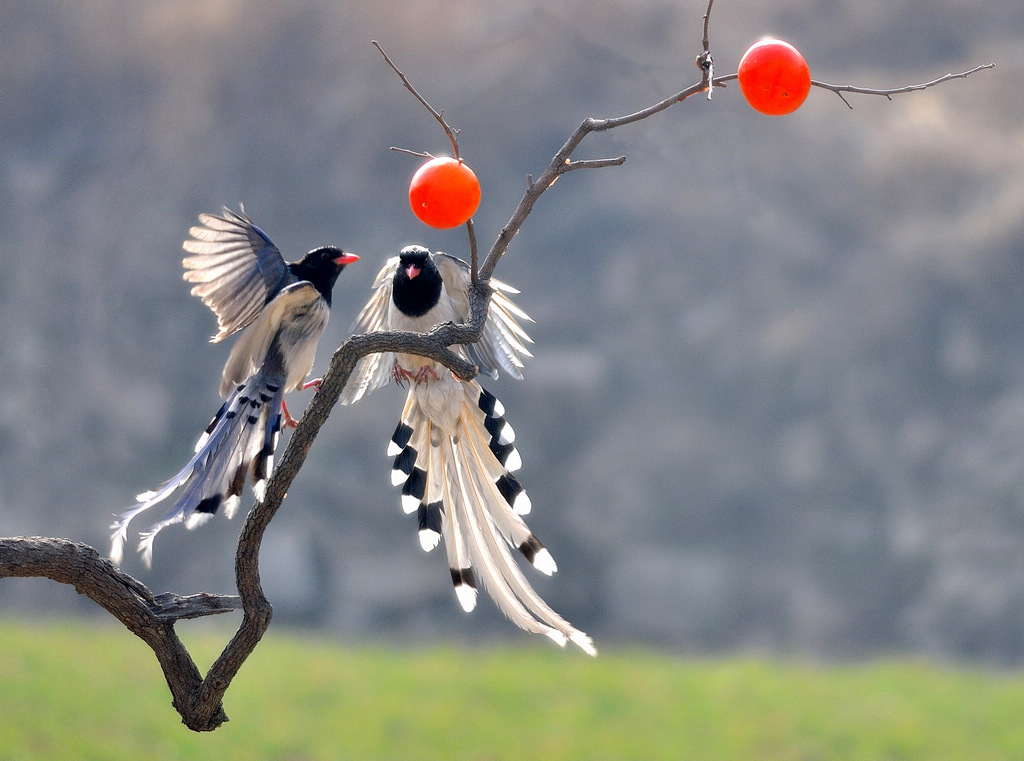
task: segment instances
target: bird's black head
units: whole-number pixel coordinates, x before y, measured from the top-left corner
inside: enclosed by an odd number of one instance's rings
[[[317,248],[309,252],[299,261],[288,264],[293,275],[299,279],[309,281],[321,294],[330,305],[332,289],[340,273],[346,266],[359,260],[358,256],[343,251],[337,247],[326,246]]]
[[[392,298],[396,306],[402,313],[412,317],[418,317],[424,315],[438,303],[442,288],[442,278],[428,249],[418,245],[411,245],[402,249],[399,256],[399,263],[394,277]]]

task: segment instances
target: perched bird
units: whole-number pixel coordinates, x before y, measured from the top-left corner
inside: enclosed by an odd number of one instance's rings
[[[222,507],[229,519],[237,509],[249,473],[256,498],[262,502],[281,428],[284,392],[300,388],[312,367],[316,346],[328,322],[333,287],[341,271],[359,258],[336,247],[318,247],[296,262],[286,262],[272,241],[243,214],[224,209],[223,216],[202,214],[182,247],[191,255],[183,259],[185,281],[195,283],[191,290],[217,315],[219,332],[210,340],[217,342],[242,330],[223,369],[219,392],[226,400],[196,444],[194,455],[181,471],[157,489],[137,495],[138,504],[117,518],[113,528],[111,558],[120,564],[128,526],[133,517],[165,500],[180,488],[181,494],[160,520],[141,533],[139,549],[147,566],[151,563],[154,537],[166,526],[183,521],[189,529],[204,523]]]
[[[467,613],[476,606],[478,579],[510,621],[530,632],[544,634],[562,645],[571,640],[591,656],[597,653],[591,640],[548,606],[531,586],[509,550],[517,550],[539,571],[550,576],[557,568],[553,558],[522,519],[531,510],[531,502],[514,474],[521,464],[512,427],[505,421],[502,403],[475,381],[462,381],[439,363],[410,354],[375,354],[361,360],[342,394],[342,403],[351,403],[391,380],[410,385],[405,407],[387,451],[394,459],[392,483],[402,487],[401,503],[406,513],[418,513],[420,545],[429,552],[443,539],[457,599]],[[424,332],[445,321],[465,322],[469,313],[470,268],[463,260],[416,245],[407,247],[387,262],[375,280],[372,296],[356,320],[362,330],[407,330]],[[492,296],[483,334],[478,343],[455,349],[474,361],[482,371],[496,378],[500,369],[519,379],[530,339],[518,321],[531,319],[508,298],[519,291],[492,278]]]

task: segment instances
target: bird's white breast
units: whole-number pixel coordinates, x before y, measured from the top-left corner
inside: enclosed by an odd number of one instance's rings
[[[286,355],[286,388],[299,388],[311,371],[314,361],[317,344],[328,323],[329,309],[325,301],[321,298],[290,313],[282,322],[280,330],[280,340],[283,346],[293,347]]]

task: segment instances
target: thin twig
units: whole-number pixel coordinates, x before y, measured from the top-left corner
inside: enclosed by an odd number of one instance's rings
[[[612,158],[570,161],[565,162],[563,173],[579,169],[596,169],[622,165],[626,161],[625,155]]]
[[[712,100],[714,85],[714,67],[713,60],[710,50],[709,25],[711,12],[714,0],[710,0],[703,18],[703,36],[702,40],[703,48],[702,52],[697,56],[696,61],[697,66],[702,70],[702,79],[707,88],[707,100]]]
[[[478,261],[478,247],[474,223],[472,217],[466,222],[470,253],[471,275],[471,283],[475,284],[479,282]]]
[[[812,80],[811,85],[836,93],[851,110],[853,107],[842,93],[850,93],[881,96],[891,100],[893,95],[901,94],[923,90],[954,79],[965,78],[982,70],[995,68],[995,62],[977,66],[969,70],[957,73],[950,73],[928,82],[889,89],[877,89],[860,87],[852,85],[835,85],[823,82]]]
[[[409,149],[399,147],[391,146],[389,150],[399,153],[411,155],[420,158],[426,158],[431,159],[435,158],[431,153],[424,151],[416,151]]]
[[[442,113],[433,108],[430,104],[415,88],[410,81],[387,54],[377,41],[372,41],[387,63],[399,77],[404,85],[433,116],[441,126],[452,145],[453,157],[461,162],[457,140],[458,131],[450,126],[444,118]],[[472,218],[466,221],[471,257],[471,282],[475,284],[478,282],[478,265],[477,242]],[[406,149],[392,147],[391,150],[420,157],[433,158],[431,154],[418,152]]]
[[[709,52],[710,48],[709,23],[714,0],[709,0],[707,8],[703,17],[703,38],[702,36],[703,51]]]
[[[502,230],[485,258],[480,270],[480,280],[487,281],[539,198],[561,175],[577,168],[598,168],[621,165],[626,158],[573,161],[571,156],[586,136],[593,132],[605,131],[646,119],[706,89],[707,85],[703,81],[687,88],[645,109],[619,117],[600,119],[591,118],[585,119],[558,151],[547,167],[528,187],[509,221]],[[735,75],[715,79],[715,84],[732,79]]]
[[[415,88],[408,79],[387,54],[379,43],[374,40],[370,43],[377,48],[387,63],[398,76],[406,87],[440,124],[452,145],[454,159],[460,159],[457,138],[457,130],[453,130],[448,124],[441,113],[434,109],[427,101]]]
[[[155,596],[155,604],[154,613],[158,618],[173,621],[197,618],[210,615],[241,610],[242,604],[240,597],[235,595],[218,595],[207,593],[200,593],[184,596],[169,592]]]

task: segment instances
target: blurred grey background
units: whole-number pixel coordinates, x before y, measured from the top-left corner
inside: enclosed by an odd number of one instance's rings
[[[518,432],[535,529],[560,563],[560,574],[535,584],[553,606],[603,644],[640,642],[691,652],[751,651],[844,658],[895,652],[1000,663],[1024,661],[1024,97],[1024,6],[1017,0],[718,0],[711,23],[717,73],[732,72],[747,45],[768,33],[800,47],[817,79],[873,87],[899,87],[995,60],[997,69],[890,100],[815,91],[795,116],[772,119],[751,111],[734,85],[636,125],[587,139],[576,158],[627,154],[625,167],[567,175],[542,198],[496,274],[521,288],[537,346],[523,382],[491,382]],[[417,162],[389,146],[445,153],[444,136],[369,44],[378,41],[461,133],[462,152],[481,177],[484,199],[475,221],[482,246],[494,240],[525,188],[582,119],[636,111],[695,82],[704,3],[506,0],[243,2],[239,0],[5,0],[0,18],[0,535],[62,535],[107,549],[111,516],[179,469],[219,402],[215,389],[229,346],[207,344],[216,322],[181,279],[181,243],[198,213],[241,203],[290,259],[321,243],[341,244],[364,258],[342,276],[316,370],[345,336],[381,262],[410,241],[466,256],[464,232],[428,230],[409,213],[405,189]],[[403,393],[391,387],[355,407],[336,409],[266,538],[263,575],[280,622],[320,627],[348,638],[470,642],[526,640],[487,602],[468,617],[456,605],[442,554],[424,554],[389,482],[385,446],[402,407]],[[125,566],[156,590],[232,592],[238,519],[161,533],[152,572],[130,557]],[[90,602],[49,581],[0,582],[0,613],[100,613]]]

